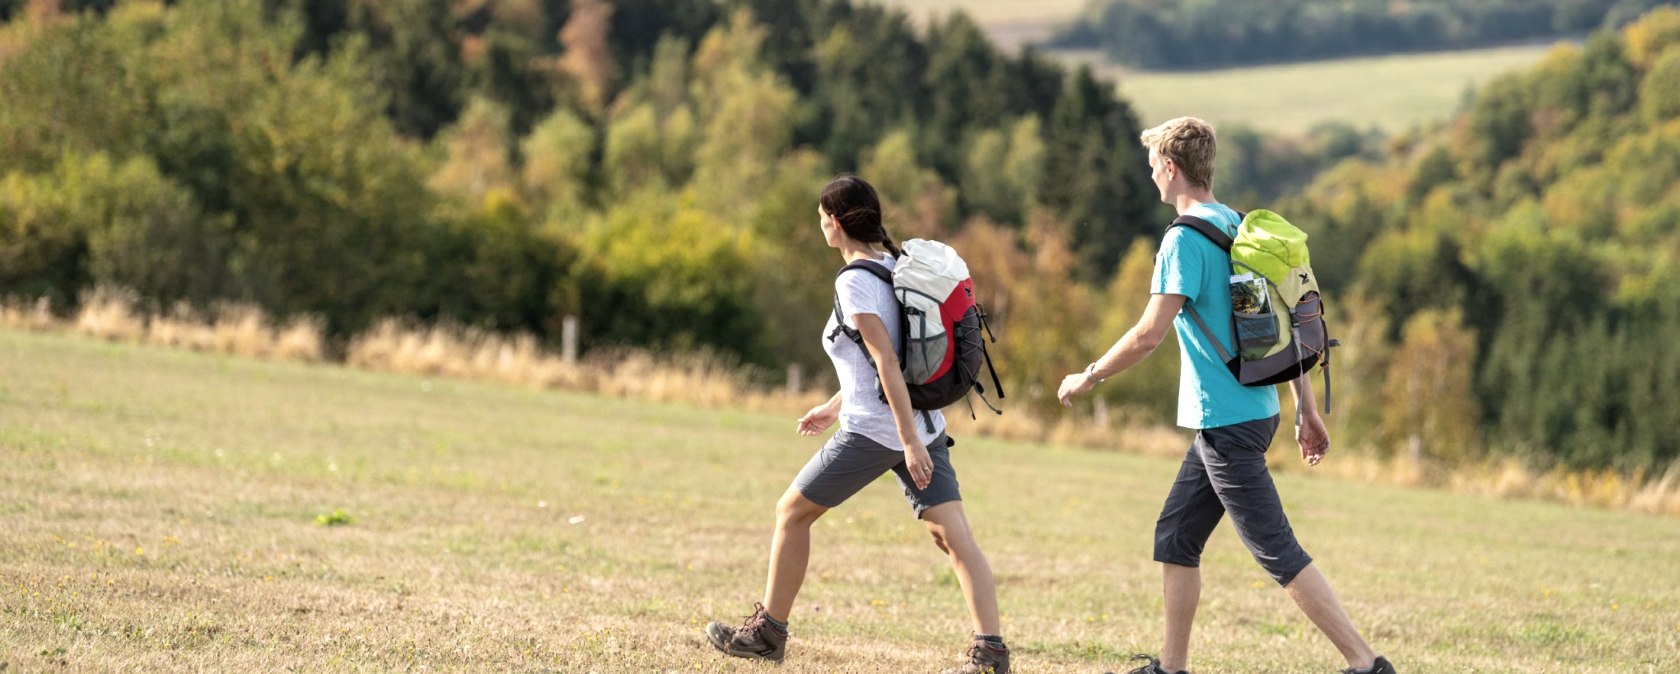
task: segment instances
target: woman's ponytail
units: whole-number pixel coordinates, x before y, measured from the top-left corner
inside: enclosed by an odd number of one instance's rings
[[[898,258],[902,257],[902,252],[899,246],[893,240],[890,236],[886,234],[883,226],[883,245],[894,258]]]

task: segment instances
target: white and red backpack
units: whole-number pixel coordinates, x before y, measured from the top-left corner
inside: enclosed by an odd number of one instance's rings
[[[915,239],[903,242],[902,255],[890,273],[883,265],[868,261],[851,262],[838,273],[862,269],[891,286],[900,306],[901,339],[897,349],[913,408],[920,410],[939,410],[967,397],[968,392],[973,389],[991,411],[1002,413],[985,398],[986,391],[978,379],[982,363],[989,371],[999,400],[1005,397],[987,349],[987,337],[995,344],[982,307],[975,301],[973,285],[967,265],[953,248],[936,241]],[[831,341],[843,334],[860,347],[873,367],[874,363],[857,330],[846,326],[837,295],[833,307],[837,327],[827,336]]]

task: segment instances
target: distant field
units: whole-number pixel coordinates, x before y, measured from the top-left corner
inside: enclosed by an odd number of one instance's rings
[[[1218,123],[1240,122],[1268,131],[1299,135],[1321,121],[1336,120],[1392,132],[1450,115],[1461,102],[1466,91],[1498,75],[1535,64],[1550,47],[1526,46],[1479,50],[1354,59],[1188,73],[1131,73],[1115,66],[1097,65],[1098,72],[1119,82],[1121,94],[1135,105],[1145,127],[1180,115],[1193,115]],[[1099,63],[1098,54],[1081,52],[1060,54],[1071,62]]]
[[[1087,4],[1088,0],[1043,0],[1039,2],[1022,2],[1018,0],[873,0],[882,4],[904,8],[919,25],[932,16],[943,16],[959,9],[964,11],[980,25],[992,40],[1007,52],[1013,54],[1024,44],[1041,42],[1049,38],[1057,26],[1075,16]]]
[[[1035,2],[1023,2],[1019,0],[872,0],[881,4],[902,7],[919,20],[931,14],[943,15],[959,8],[983,25],[1009,22],[1046,23],[1070,19],[1086,6],[1089,0],[1042,0]]]
[[[1358,127],[1394,132],[1450,115],[1461,102],[1466,91],[1502,73],[1530,66],[1539,60],[1550,46],[1518,46],[1487,49],[1327,61],[1179,74],[1133,72],[1105,63],[1096,52],[1058,52],[1053,54],[1071,63],[1092,63],[1099,74],[1119,82],[1121,93],[1135,105],[1145,125],[1182,115],[1196,115],[1217,123],[1241,122],[1266,131],[1297,135],[1326,120],[1346,121]],[[1049,0],[1033,3],[1010,0],[880,0],[885,4],[903,7],[918,21],[961,8],[982,25],[993,40],[1011,54],[1023,44],[1046,40],[1057,25],[1081,12],[1088,0]]]
[[[949,665],[964,643],[966,623],[956,581],[889,481],[876,484],[817,523],[812,570],[794,616],[790,660],[781,668],[721,658],[698,635],[705,621],[743,616],[760,593],[774,501],[819,443],[795,435],[791,418],[288,363],[273,363],[0,330],[0,671],[483,671],[564,674],[674,672],[929,672]],[[1293,472],[1278,477],[1294,526],[1368,636],[1407,672],[1673,672],[1680,658],[1680,520],[1347,483]],[[1176,463],[1166,460],[963,437],[953,451],[971,518],[999,576],[1004,623],[1022,674],[1104,671],[1134,652],[1154,650],[1160,629],[1158,568],[1148,560],[1151,527]],[[1340,667],[1332,651],[1223,527],[1208,547],[1195,665],[1208,674],[1334,672]]]

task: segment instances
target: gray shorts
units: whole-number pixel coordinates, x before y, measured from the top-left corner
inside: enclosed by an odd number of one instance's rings
[[[927,447],[933,466],[933,477],[926,489],[917,489],[908,474],[903,452],[889,448],[863,435],[842,430],[836,433],[811,459],[796,477],[793,486],[808,500],[828,508],[836,507],[889,470],[894,473],[918,519],[928,509],[943,503],[961,500],[957,478],[949,457],[949,447],[955,443],[943,433]]]
[[[1288,585],[1312,560],[1297,542],[1266,464],[1265,454],[1279,425],[1278,416],[1199,431],[1184,460],[1157,522],[1154,561],[1198,568],[1204,545],[1223,516],[1228,513],[1240,538],[1256,560],[1279,585]]]

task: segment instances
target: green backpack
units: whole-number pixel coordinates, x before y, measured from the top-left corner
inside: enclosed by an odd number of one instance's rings
[[[1323,318],[1323,302],[1310,263],[1306,234],[1272,211],[1258,210],[1243,215],[1235,240],[1218,226],[1192,216],[1180,216],[1171,224],[1199,232],[1231,256],[1232,307],[1230,317],[1237,354],[1228,353],[1207,322],[1189,303],[1185,308],[1240,383],[1247,386],[1268,386],[1293,381],[1323,362],[1325,414],[1330,412],[1330,349],[1341,344],[1330,338]]]

